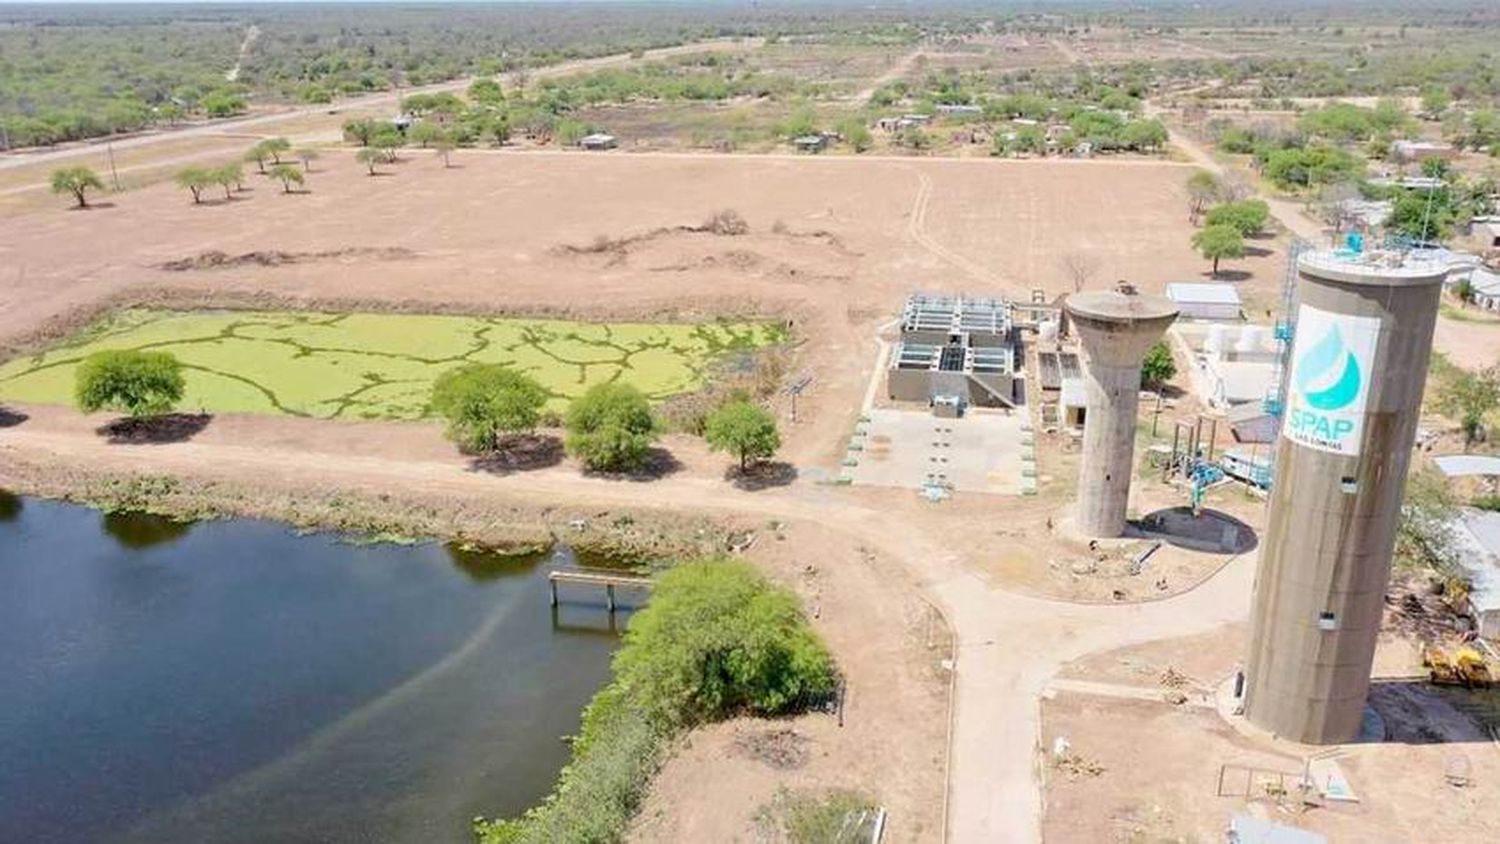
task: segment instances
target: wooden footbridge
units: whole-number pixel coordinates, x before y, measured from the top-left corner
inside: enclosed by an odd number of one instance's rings
[[[616,572],[606,569],[570,568],[550,571],[548,575],[550,590],[550,604],[555,607],[559,602],[558,587],[560,583],[597,587],[602,586],[605,591],[607,608],[611,612],[616,611],[616,602],[615,591],[617,587],[630,589],[649,590],[652,585],[652,579],[648,576]]]

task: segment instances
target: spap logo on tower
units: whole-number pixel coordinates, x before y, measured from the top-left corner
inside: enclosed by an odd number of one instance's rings
[[[1379,318],[1335,314],[1302,304],[1299,309],[1283,436],[1299,444],[1343,455],[1357,456],[1360,450],[1364,414],[1380,327]]]

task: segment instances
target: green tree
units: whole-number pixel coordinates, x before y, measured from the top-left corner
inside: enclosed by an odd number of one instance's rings
[[[261,145],[274,164],[282,164],[281,155],[290,152],[292,148],[290,141],[284,137],[274,137],[261,142]]]
[[[448,436],[468,452],[488,452],[498,448],[506,436],[531,432],[536,428],[548,398],[547,392],[535,379],[508,366],[497,364],[474,363],[451,369],[439,377],[433,386],[431,404],[433,411],[446,420]]]
[[[1190,205],[1189,209],[1190,221],[1196,224],[1210,204],[1220,199],[1223,195],[1223,187],[1217,177],[1211,172],[1199,169],[1195,171],[1188,179],[1186,184]]]
[[[1221,224],[1208,226],[1194,233],[1192,237],[1192,244],[1202,256],[1212,262],[1212,272],[1216,277],[1219,272],[1219,264],[1222,259],[1233,259],[1242,257],[1245,253],[1243,238],[1239,231],[1233,226]]]
[[[312,148],[301,148],[295,151],[296,158],[302,163],[304,172],[311,173],[312,162],[322,157],[318,149]]]
[[[781,442],[775,418],[769,411],[747,401],[733,401],[723,405],[707,417],[704,434],[706,440],[712,450],[731,452],[739,458],[741,472],[745,471],[751,462],[768,459],[779,449]]]
[[[1260,233],[1264,228],[1270,217],[1269,205],[1261,199],[1248,199],[1243,201],[1225,203],[1212,208],[1208,212],[1205,220],[1206,226],[1225,225],[1235,228],[1242,236],[1248,237]]]
[[[266,171],[265,167],[267,160],[271,158],[271,154],[263,141],[255,145],[245,153],[243,161],[248,162],[252,162],[256,164],[259,173],[264,174]]]
[[[212,170],[213,182],[224,190],[226,199],[233,199],[232,191],[242,188],[244,173],[242,165],[238,162],[231,162]]]
[[[288,163],[274,164],[268,172],[269,176],[278,180],[283,184],[284,193],[292,193],[293,184],[300,186],[305,184],[304,172],[294,165]]]
[[[839,124],[838,132],[856,153],[862,153],[869,150],[873,144],[873,136],[864,121],[857,118],[850,118]]]
[[[193,166],[182,169],[176,174],[175,179],[178,185],[189,190],[194,204],[201,203],[201,192],[215,183],[215,171],[201,167]]]
[[[71,194],[80,209],[88,206],[86,193],[90,190],[104,190],[104,184],[97,174],[88,167],[80,166],[58,168],[52,172],[50,182],[53,194]]]
[[[1452,289],[1453,294],[1459,301],[1462,308],[1472,303],[1475,294],[1475,290],[1470,279],[1466,278],[1457,282]]]
[[[1470,371],[1455,367],[1439,390],[1438,403],[1440,411],[1456,420],[1464,436],[1465,452],[1484,435],[1486,418],[1500,405],[1500,374],[1493,368],[1477,371]]]
[[[499,82],[493,79],[479,79],[470,85],[467,93],[470,99],[476,103],[487,105],[497,105],[504,102],[504,96],[502,88]]]
[[[1430,85],[1423,90],[1421,99],[1423,115],[1430,119],[1435,119],[1445,111],[1451,102],[1451,97],[1447,89],[1434,85]]]
[[[623,383],[604,383],[593,386],[570,404],[566,416],[567,435],[565,441],[567,451],[584,462],[589,469],[600,471],[629,471],[642,467],[657,436],[657,426],[647,399],[638,389]]]
[[[180,364],[171,353],[131,350],[114,350],[91,353],[78,367],[75,378],[75,397],[79,409],[86,413],[106,409],[124,412],[135,418],[155,416],[170,412],[183,395],[185,383]]]
[[[1419,241],[1437,241],[1445,239],[1450,234],[1456,215],[1451,203],[1451,193],[1445,189],[1420,191],[1403,191],[1395,197],[1390,215],[1386,222],[1386,228]]]
[[[1177,372],[1175,360],[1170,348],[1165,341],[1159,340],[1149,348],[1142,362],[1141,375],[1143,385],[1152,390],[1158,390],[1175,376]]]
[[[378,128],[375,121],[366,119],[347,120],[343,125],[342,130],[345,136],[359,143],[361,147],[369,145]]]
[[[435,123],[422,121],[410,128],[408,135],[409,139],[424,149],[440,139],[446,138],[447,134],[443,128]]]
[[[1167,143],[1169,135],[1164,125],[1159,120],[1145,120],[1131,121],[1122,128],[1119,135],[1121,144],[1127,148],[1143,152],[1150,152],[1159,149]]]
[[[497,117],[488,124],[487,131],[488,135],[493,136],[495,146],[503,146],[510,140],[512,132],[512,128],[508,118],[502,115]]]
[[[378,174],[377,168],[380,163],[386,161],[386,157],[383,152],[372,147],[363,147],[357,151],[355,156],[357,161],[367,166],[369,176],[374,176]]]

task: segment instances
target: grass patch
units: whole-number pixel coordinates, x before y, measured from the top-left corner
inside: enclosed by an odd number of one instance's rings
[[[522,842],[588,844],[618,840],[624,832],[662,759],[668,740],[694,725],[738,714],[777,715],[804,710],[828,702],[836,683],[829,654],[807,625],[794,594],[770,584],[749,565],[735,560],[686,563],[659,576],[649,604],[634,616],[613,662],[614,678],[586,707],[571,759],[548,800],[516,820],[475,820],[475,834],[483,844]]]
[[[878,809],[869,798],[856,792],[837,790],[820,793],[794,793],[783,789],[771,804],[761,808],[756,819],[761,841],[791,844],[862,844],[872,840]]]
[[[781,325],[721,322],[700,324],[600,323],[430,315],[284,312],[190,312],[132,309],[117,313],[50,349],[0,364],[0,399],[47,404],[72,403],[75,368],[91,352],[109,349],[137,349],[172,352],[184,365],[187,389],[180,407],[192,411],[277,413],[320,418],[412,419],[428,415],[431,384],[442,372],[467,362],[501,363],[535,376],[547,391],[554,411],[594,384],[623,379],[657,401],[700,389],[719,362],[786,340]]]

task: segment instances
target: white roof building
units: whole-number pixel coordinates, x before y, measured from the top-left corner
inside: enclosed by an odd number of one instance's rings
[[[1500,641],[1500,513],[1466,508],[1454,524],[1458,541],[1470,551],[1464,556],[1471,587],[1468,597],[1469,610],[1475,621],[1477,631],[1483,638]]]
[[[1179,308],[1180,316],[1187,319],[1224,320],[1240,320],[1243,316],[1241,299],[1237,289],[1231,284],[1220,282],[1180,282],[1167,284],[1166,294]]]

